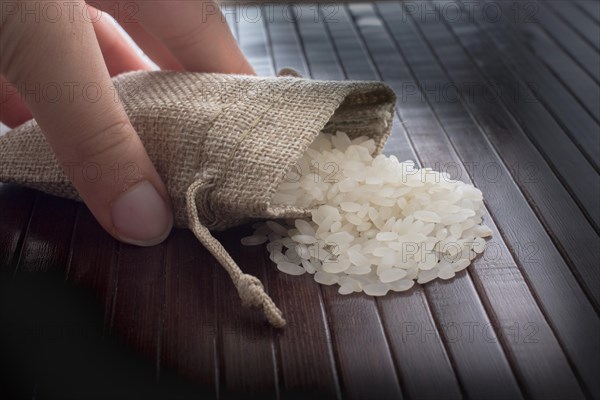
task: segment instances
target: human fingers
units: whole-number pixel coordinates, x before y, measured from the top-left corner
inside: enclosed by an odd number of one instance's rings
[[[1,122],[11,128],[13,128],[20,125],[26,121],[31,119],[33,117],[23,102],[16,87],[0,75],[0,122]]]
[[[0,27],[0,45],[2,49],[0,71],[10,82],[14,82],[23,100],[37,121],[65,172],[69,177],[82,198],[102,226],[115,237],[126,242],[141,245],[157,244],[165,239],[174,223],[168,193],[118,99],[91,23],[85,12],[86,5],[83,1],[54,3],[62,9],[62,18],[51,22],[40,19],[3,18]],[[62,90],[61,94],[50,99],[46,96],[39,96],[40,92],[49,87]]]
[[[127,3],[126,7],[120,5],[123,4],[116,1],[103,1],[96,3],[105,13],[109,13],[153,62],[164,70],[183,70],[182,66],[173,55],[158,38],[148,32],[140,23],[136,16],[139,10],[135,4]]]
[[[107,14],[103,13],[101,17],[94,19],[93,24],[94,30],[103,56],[110,75],[115,76],[124,72],[138,70],[151,70],[152,68],[126,39],[116,26],[115,22],[111,21]]]
[[[197,1],[176,0],[172,1],[135,1],[139,11],[135,17],[146,31],[158,38],[182,66],[185,70],[201,72],[213,72],[243,74],[254,74],[254,70],[240,49],[227,24],[217,4],[212,1]]]

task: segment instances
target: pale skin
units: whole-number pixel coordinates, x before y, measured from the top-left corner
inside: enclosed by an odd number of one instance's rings
[[[49,3],[34,1],[0,1],[0,83],[2,88],[0,121],[12,128],[34,117],[37,121],[61,165],[70,178],[81,197],[103,228],[118,240],[144,246],[160,243],[166,238],[173,224],[172,210],[167,189],[154,167],[115,93],[111,77],[127,71],[152,69],[151,65],[137,53],[105,13],[112,15],[152,61],[162,69],[186,71],[254,74],[253,69],[239,48],[218,8],[212,2],[188,0],[184,1],[95,1],[92,6],[82,1],[61,1]],[[82,169],[94,165],[94,179],[86,179]],[[124,173],[115,176],[115,169],[124,168]]]

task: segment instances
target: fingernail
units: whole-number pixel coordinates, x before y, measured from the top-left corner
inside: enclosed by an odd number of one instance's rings
[[[173,223],[173,219],[171,211],[163,199],[151,183],[146,180],[133,186],[123,193],[113,202],[111,212],[113,225],[117,229],[120,239],[128,243],[143,246],[151,246],[160,243],[167,237],[171,230]]]

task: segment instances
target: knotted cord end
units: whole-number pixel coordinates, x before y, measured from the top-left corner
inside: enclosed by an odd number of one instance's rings
[[[265,292],[262,283],[255,277],[248,274],[244,274],[222,245],[215,239],[207,228],[200,222],[196,202],[196,193],[208,182],[203,179],[198,179],[189,186],[186,195],[186,199],[188,215],[190,220],[190,227],[196,237],[217,260],[230,276],[237,289],[243,305],[256,308],[261,308],[266,317],[271,325],[277,328],[283,327],[286,323],[282,316],[282,313],[272,300]]]
[[[269,321],[274,327],[280,328],[286,325],[286,321],[282,318],[282,313],[279,309],[265,292],[262,284],[259,279],[254,276],[247,274],[242,274],[236,284],[236,288],[242,301],[242,305],[246,307],[261,308]]]

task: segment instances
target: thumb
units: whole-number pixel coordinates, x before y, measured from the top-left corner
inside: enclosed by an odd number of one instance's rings
[[[164,240],[172,229],[173,217],[169,197],[165,186],[155,169],[120,103],[103,59],[91,22],[95,18],[102,18],[101,14],[92,15],[85,2],[69,2],[69,9],[61,3],[54,3],[60,7],[65,7],[59,20],[45,21],[43,16],[37,19],[9,18],[1,22],[0,45],[4,54],[0,62],[0,72],[16,85],[23,99],[41,128],[63,169],[99,223],[112,235],[121,241],[144,246],[154,245]]]

